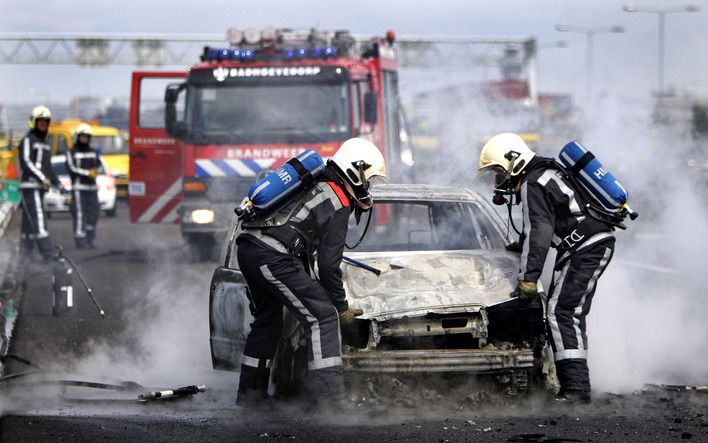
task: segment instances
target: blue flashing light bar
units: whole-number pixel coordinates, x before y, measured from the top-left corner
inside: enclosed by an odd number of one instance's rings
[[[206,61],[250,61],[256,58],[257,49],[236,49],[214,48],[205,48],[205,53],[201,58]],[[293,48],[282,51],[274,57],[288,59],[308,59],[327,58],[336,56],[336,48],[332,47],[313,47],[309,48]]]

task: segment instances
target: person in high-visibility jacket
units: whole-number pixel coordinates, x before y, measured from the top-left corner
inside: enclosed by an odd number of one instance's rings
[[[523,232],[515,250],[521,253],[521,264],[517,287],[511,296],[529,300],[539,295],[538,285],[550,247],[556,249],[555,275],[547,299],[546,315],[550,342],[554,353],[555,365],[561,388],[555,400],[559,402],[589,402],[591,388],[587,358],[586,318],[589,313],[598,281],[610,262],[614,252],[615,240],[611,225],[587,216],[582,210],[584,202],[573,183],[545,158],[535,154],[518,134],[502,133],[491,138],[482,149],[478,167],[480,171],[490,171],[495,174],[497,189],[511,196],[519,195],[523,212]]]
[[[74,223],[74,234],[75,244],[78,249],[93,248],[96,234],[96,227],[100,214],[100,207],[97,188],[96,179],[100,165],[99,153],[91,147],[90,143],[93,132],[90,125],[83,123],[78,125],[74,133],[74,146],[66,155],[66,163],[72,182],[72,194],[71,211]]]
[[[22,201],[23,215],[21,229],[21,251],[25,254],[31,254],[36,241],[39,252],[46,261],[52,258],[52,245],[47,227],[43,201],[44,195],[50,186],[54,186],[65,192],[51,166],[51,148],[46,142],[48,129],[51,123],[51,111],[44,106],[38,106],[33,109],[28,123],[30,130],[18,145],[21,171],[20,187],[22,195]]]
[[[274,213],[242,225],[242,231],[237,238],[239,267],[248,284],[254,319],[246,341],[241,369],[237,405],[259,408],[267,395],[271,361],[282,333],[284,307],[292,312],[306,328],[309,373],[306,387],[311,399],[321,407],[337,408],[346,404],[343,395],[343,364],[341,356],[340,324],[352,323],[354,318],[364,312],[349,306],[342,280],[341,264],[350,215],[354,210],[368,211],[374,203],[368,190],[372,178],[385,175],[385,161],[380,151],[372,142],[355,137],[342,144],[308,192],[298,193]],[[316,258],[319,279],[313,279],[311,272]]]

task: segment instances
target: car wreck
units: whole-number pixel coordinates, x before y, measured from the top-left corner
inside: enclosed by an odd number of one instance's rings
[[[363,309],[364,315],[342,329],[344,371],[352,381],[381,376],[405,377],[419,375],[491,375],[510,392],[526,392],[531,380],[542,378],[545,352],[543,309],[540,299],[526,300],[510,297],[517,280],[519,256],[506,250],[507,230],[500,215],[474,192],[438,185],[378,185],[372,190],[376,203],[367,232],[360,244],[345,256],[349,259],[342,263],[343,279],[350,306]],[[238,271],[235,257],[237,224],[234,220],[220,264],[213,276],[210,297],[211,360],[215,369],[238,370],[251,319],[244,280]],[[275,390],[286,391],[307,369],[300,347],[299,323],[285,311],[285,327],[272,372]],[[350,226],[349,243],[355,243],[367,223],[364,219],[361,224]]]

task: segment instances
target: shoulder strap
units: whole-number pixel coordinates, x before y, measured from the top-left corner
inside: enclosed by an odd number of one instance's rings
[[[310,171],[306,169],[298,158],[293,157],[286,163],[293,167],[299,175],[303,187],[306,188],[310,187],[314,182],[314,177]]]
[[[589,150],[570,168],[570,172],[576,176],[586,165],[592,161],[595,157]]]
[[[337,184],[333,181],[326,181],[326,182],[332,189],[335,193],[339,199],[343,207],[348,207],[350,206],[350,202],[344,190]]]

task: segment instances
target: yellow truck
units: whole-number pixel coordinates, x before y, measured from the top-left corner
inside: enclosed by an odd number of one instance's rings
[[[94,122],[88,121],[91,125],[94,133],[91,143],[92,147],[100,151],[111,173],[115,179],[118,197],[127,197],[127,192],[129,180],[129,159],[126,139],[119,129],[112,127],[98,125]],[[73,139],[72,135],[76,127],[84,121],[77,119],[72,119],[59,122],[52,122],[48,135],[48,142],[51,146],[53,155],[66,154],[67,149],[73,148]]]

